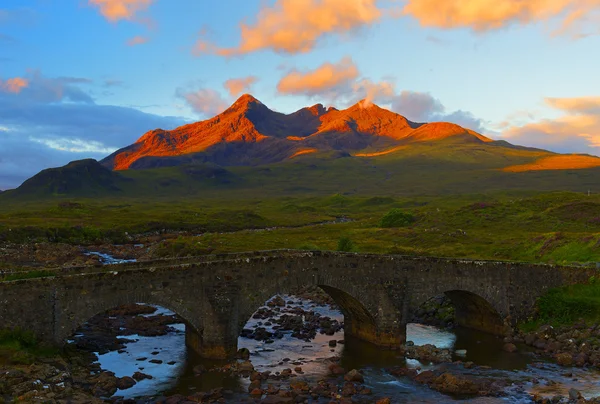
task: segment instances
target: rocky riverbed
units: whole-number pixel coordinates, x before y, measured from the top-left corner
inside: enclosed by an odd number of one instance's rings
[[[517,334],[504,340],[458,329],[450,331],[423,325],[409,325],[408,336],[410,340],[402,350],[388,352],[345,338],[343,332],[343,317],[327,295],[309,289],[294,296],[277,296],[257,311],[245,327],[239,340],[238,360],[230,362],[206,361],[185,350],[182,319],[165,309],[144,305],[122,306],[92,319],[79,330],[61,357],[36,360],[34,364],[0,364],[0,395],[4,401],[63,403],[71,402],[164,403],[301,403],[393,403],[422,402],[527,403],[600,402],[592,398],[600,393],[600,378],[596,338],[600,336],[600,328],[581,323],[572,329],[556,330],[546,326],[528,334]],[[439,318],[427,307],[420,316]]]

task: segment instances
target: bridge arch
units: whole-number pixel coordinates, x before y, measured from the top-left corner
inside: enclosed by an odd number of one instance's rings
[[[455,311],[455,321],[456,325],[496,335],[505,336],[510,330],[505,322],[500,310],[493,304],[494,300],[486,298],[475,292],[463,289],[449,289],[440,294],[432,296],[428,299],[416,305],[415,308],[432,298],[443,295],[451,301]]]
[[[273,282],[270,287],[255,292],[241,291],[241,295],[246,297],[243,301],[235,335],[238,337],[252,315],[270,299],[274,296],[284,294],[292,294],[304,287],[317,286],[332,298],[338,306],[344,316],[344,329],[345,335],[386,347],[397,347],[405,341],[405,331],[398,320],[392,327],[385,323],[386,317],[381,315],[382,310],[388,312],[395,309],[387,294],[379,285],[370,285],[368,293],[365,293],[364,285],[351,282],[345,282],[343,278],[328,278],[308,276],[299,278],[294,278],[292,282],[286,282],[286,276],[281,282]]]

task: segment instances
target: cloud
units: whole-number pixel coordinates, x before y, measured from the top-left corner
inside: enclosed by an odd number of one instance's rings
[[[185,119],[148,114],[137,109],[119,106],[97,105],[83,87],[89,83],[88,79],[72,77],[52,78],[43,76],[41,72],[28,72],[29,86],[21,91],[18,95],[0,92],[0,185],[0,189],[16,187],[25,179],[45,168],[64,165],[70,161],[85,158],[101,159],[114,150],[132,143],[149,130],[157,128],[171,129],[188,122]]]
[[[28,80],[18,77],[12,78],[5,81],[0,80],[0,92],[12,93],[17,94],[21,92],[23,88],[28,87]]]
[[[519,126],[509,126],[501,135],[509,141],[562,152],[584,152],[600,155],[600,97],[582,97],[580,98],[546,98],[545,103],[549,106],[562,112],[563,115],[555,119],[545,119]]]
[[[300,71],[293,69],[279,81],[277,88],[278,92],[282,94],[305,95],[311,97],[328,93],[334,93],[348,87],[359,75],[358,69],[350,57],[346,57],[337,63],[325,63],[311,71]]]
[[[584,28],[588,26],[597,27],[600,8],[600,0],[436,0],[408,0],[402,12],[417,19],[422,26],[447,29],[460,28],[468,28],[478,32],[500,29],[512,25],[525,25],[545,21],[554,20],[559,23],[554,33],[559,34],[570,32],[576,37],[581,36]]]
[[[316,69],[302,72],[293,69],[279,81],[277,88],[280,94],[293,95],[302,95],[312,98],[324,98],[326,104],[339,104],[347,106],[360,102],[362,107],[368,107],[373,103],[385,105],[389,105],[391,110],[400,114],[415,122],[427,122],[446,121],[455,123],[478,132],[490,132],[485,126],[483,121],[467,111],[458,110],[448,113],[441,101],[426,93],[407,91],[397,92],[395,84],[392,79],[384,79],[380,81],[375,81],[360,76],[359,70],[350,57],[346,57],[337,63],[325,63]]]
[[[254,76],[249,76],[244,78],[230,79],[225,82],[224,85],[231,97],[236,97],[245,92],[248,92],[251,86],[256,82],[257,82],[258,78]]]
[[[104,82],[103,86],[106,88],[115,87],[120,87],[124,85],[124,83],[122,80],[114,79],[105,79]]]
[[[89,0],[89,4],[99,8],[100,12],[105,18],[111,22],[116,22],[123,19],[127,20],[131,20],[135,17],[137,13],[146,9],[152,4],[154,0]]]
[[[187,104],[193,110],[198,113],[205,116],[212,116],[221,113],[229,106],[226,100],[222,98],[221,94],[215,90],[203,88],[195,91],[187,91],[181,88],[176,90],[176,96],[184,100]]]
[[[46,77],[38,70],[29,70],[26,74],[24,80],[26,85],[21,87],[21,92],[17,102],[24,101],[46,103],[66,101],[67,100],[72,102],[93,104],[95,102],[88,93],[79,87],[79,85],[92,83],[91,79],[75,77],[66,77],[50,78]]]
[[[199,40],[194,48],[196,54],[206,52],[213,53],[223,56],[231,56],[245,54],[266,49],[271,49],[279,53],[295,54],[308,52],[314,48],[319,40],[324,36],[333,34],[342,35],[352,33],[365,26],[378,22],[385,12],[377,6],[377,0],[278,0],[271,6],[264,6],[257,15],[255,24],[240,23],[241,35],[239,46],[229,48],[220,48],[203,39]]]
[[[134,36],[127,41],[127,45],[130,46],[134,46],[144,44],[148,42],[149,40],[149,38],[148,37],[140,36]]]

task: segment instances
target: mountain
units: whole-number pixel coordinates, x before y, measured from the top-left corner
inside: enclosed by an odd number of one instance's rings
[[[245,94],[224,112],[210,119],[182,126],[170,131],[158,129],[147,132],[134,143],[119,150],[101,161],[104,166],[114,170],[139,169],[186,164],[190,162],[210,162],[225,166],[270,164],[313,153],[342,152],[342,156],[369,153],[379,153],[415,142],[428,142],[457,137],[469,142],[482,143],[494,141],[473,131],[451,123],[415,123],[396,113],[362,101],[346,109],[325,108],[320,104],[304,108],[290,114],[284,114],[273,111],[251,95]]]
[[[505,191],[565,190],[580,191],[595,189],[600,171],[600,158],[587,155],[558,154],[543,150],[513,145],[505,141],[494,141],[469,129],[447,122],[415,123],[400,115],[374,105],[361,102],[341,111],[318,104],[287,114],[275,112],[250,95],[244,95],[223,113],[207,120],[186,125],[169,131],[158,129],[146,133],[135,143],[117,151],[100,162],[85,160],[70,163],[64,167],[45,170],[23,183],[18,189],[0,193],[0,201],[61,196],[68,197],[121,197],[170,199],[189,196],[260,199],[269,196],[342,194],[355,195],[434,195]]]
[[[109,170],[94,159],[86,159],[72,162],[60,168],[50,168],[42,171],[24,182],[21,186],[14,190],[4,192],[2,196],[30,196],[34,197],[51,195],[56,196],[62,195],[77,196],[91,196],[120,193],[133,181],[116,172]]]

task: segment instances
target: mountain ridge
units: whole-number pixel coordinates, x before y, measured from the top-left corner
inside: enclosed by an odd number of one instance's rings
[[[145,133],[134,143],[118,150],[100,162],[106,167],[115,170],[147,168],[155,164],[157,158],[183,156],[200,153],[202,161],[223,165],[257,165],[278,162],[303,155],[307,149],[324,152],[339,151],[350,154],[359,154],[367,149],[383,150],[413,142],[434,141],[455,136],[473,137],[473,141],[490,142],[494,141],[472,130],[447,122],[421,123],[413,122],[401,115],[362,100],[346,109],[326,108],[321,104],[305,107],[289,114],[285,114],[274,111],[250,94],[244,94],[222,113],[203,121],[187,124],[171,130],[156,129]]]

